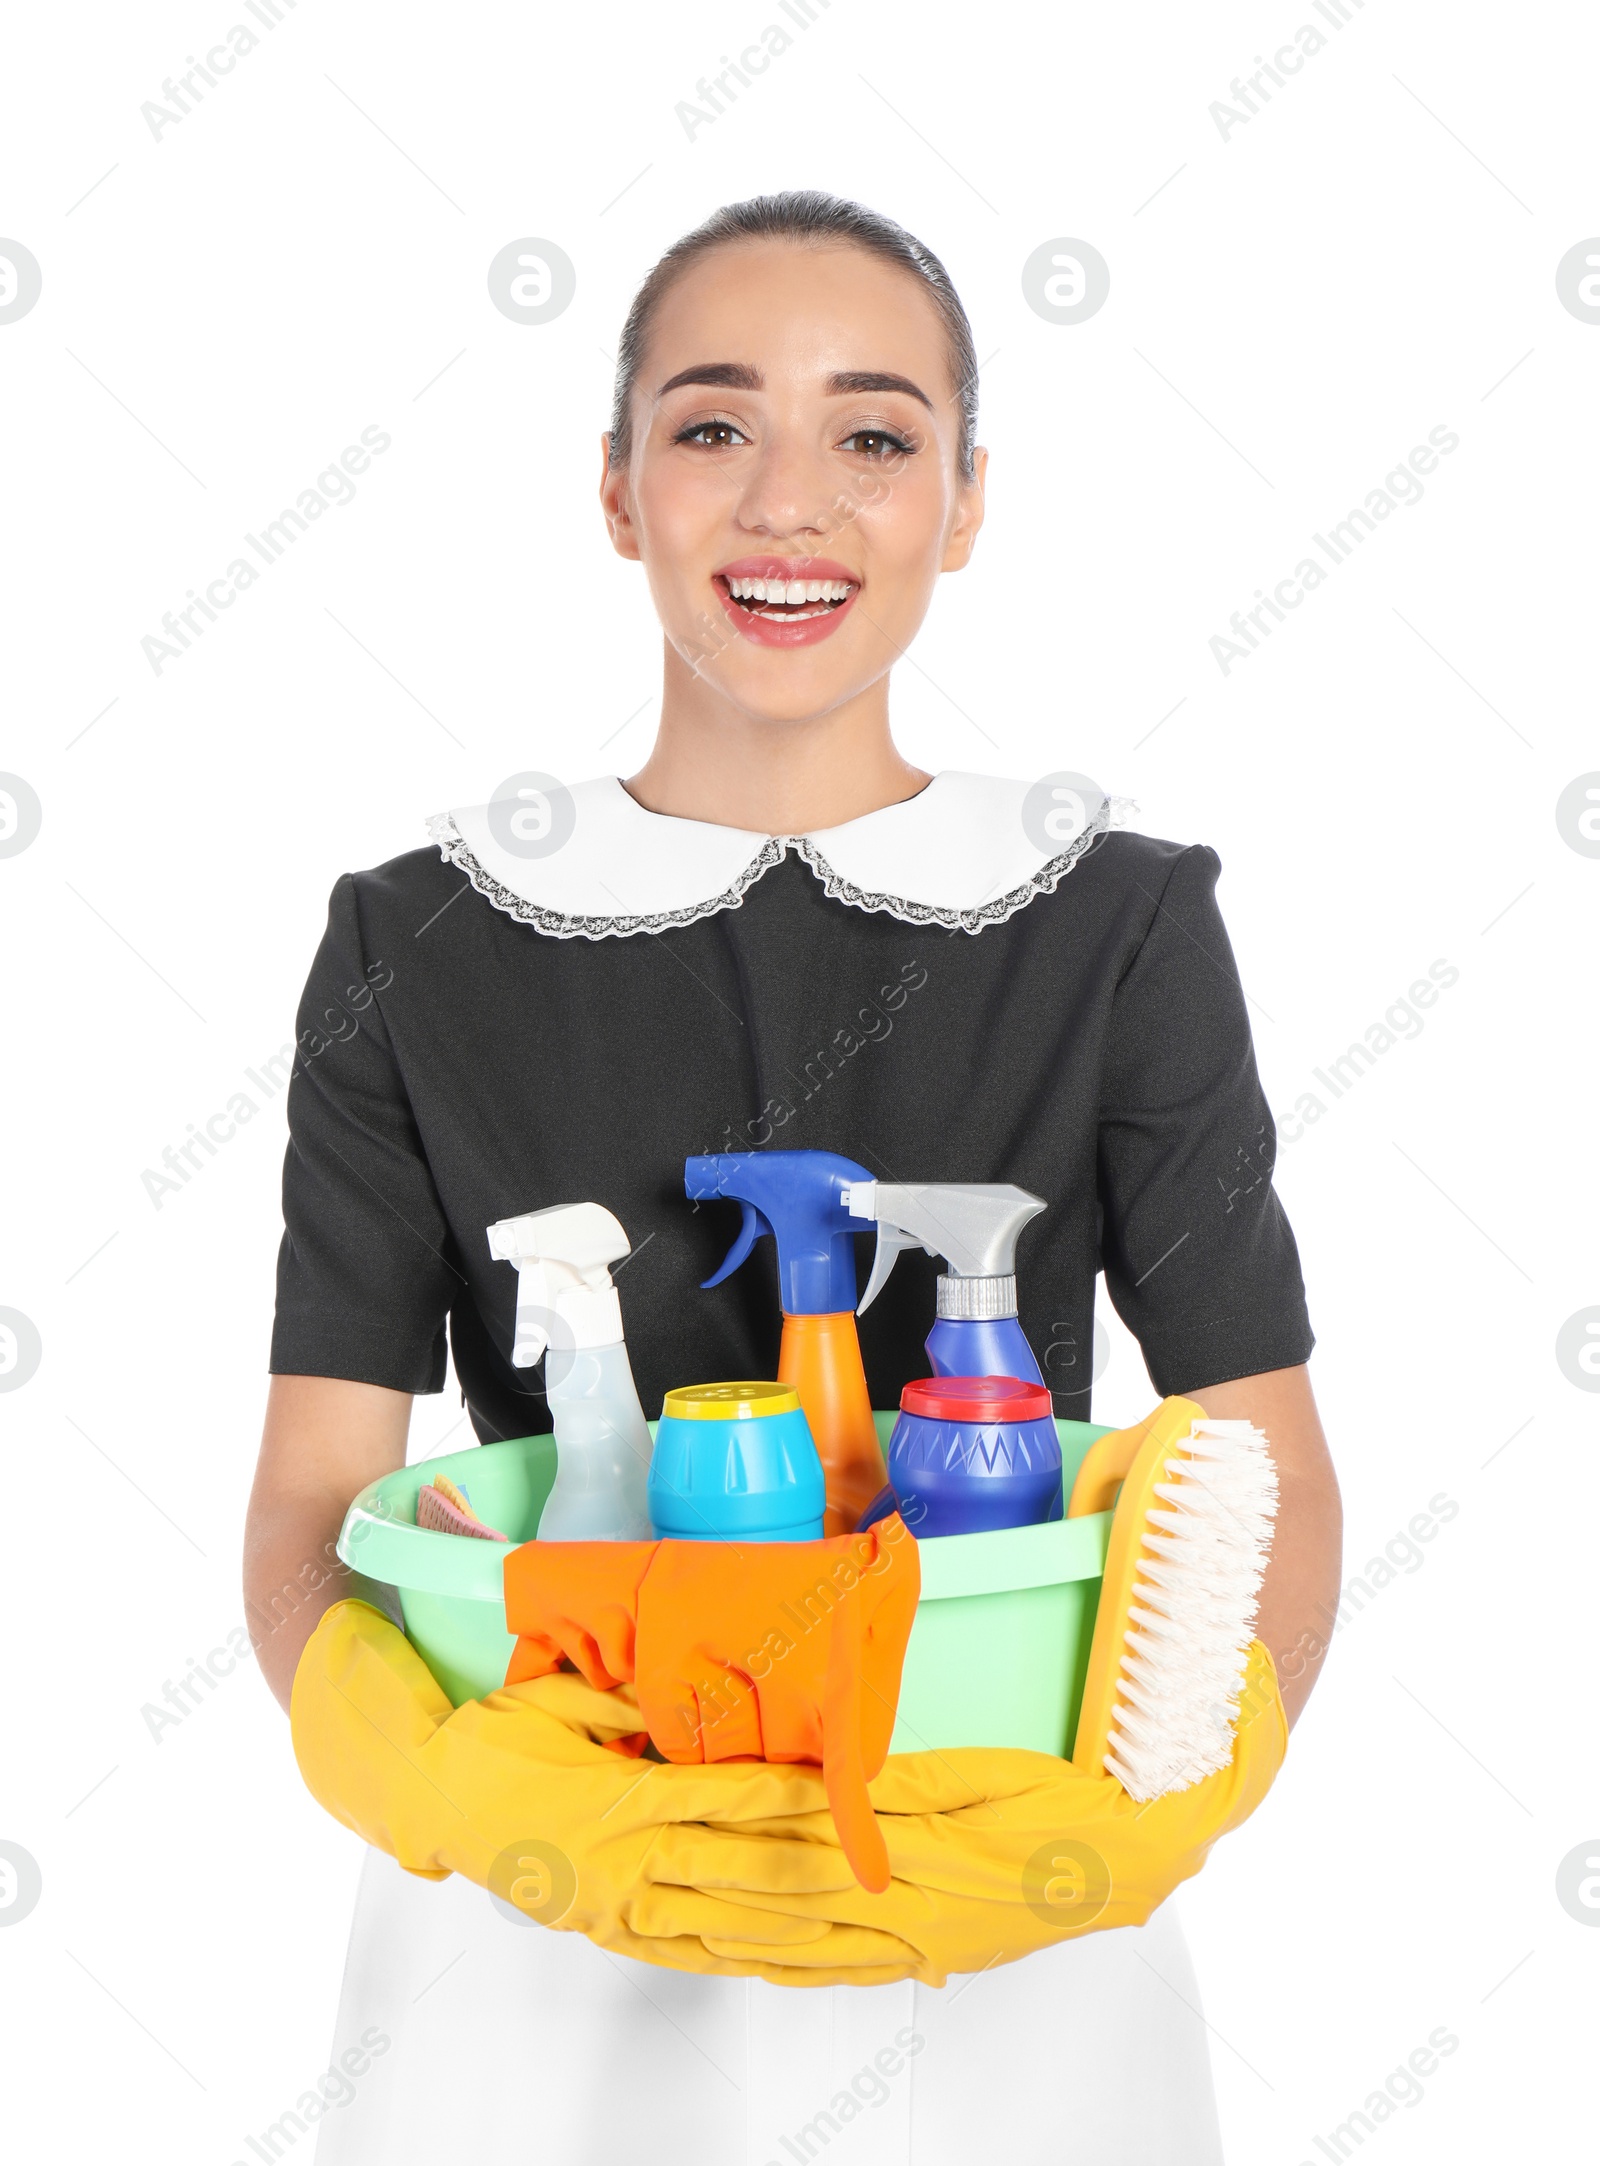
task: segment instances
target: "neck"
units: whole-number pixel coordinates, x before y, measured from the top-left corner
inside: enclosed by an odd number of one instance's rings
[[[833,827],[916,795],[932,778],[905,760],[892,742],[887,711],[887,675],[827,714],[777,723],[741,712],[689,667],[667,644],[662,719],[646,765],[625,781],[629,794],[648,811],[770,834],[796,834]]]

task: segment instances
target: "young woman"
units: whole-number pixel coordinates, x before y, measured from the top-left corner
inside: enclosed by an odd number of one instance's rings
[[[665,637],[662,712],[653,752],[637,774],[546,793],[520,822],[505,806],[464,808],[433,822],[435,844],[338,883],[300,1018],[270,1405],[248,1532],[246,1582],[268,1680],[286,1705],[301,1646],[348,1580],[322,1568],[351,1495],[404,1460],[411,1396],[443,1388],[447,1342],[481,1440],[549,1428],[536,1374],[510,1365],[516,1274],[490,1259],[483,1229],[509,1214],[592,1196],[617,1212],[636,1247],[620,1284],[632,1361],[647,1412],[673,1383],[774,1373],[778,1307],[753,1270],[702,1293],[731,1228],[682,1198],[687,1153],[765,1146],[840,1150],[888,1179],[1016,1181],[1048,1201],[1023,1245],[1020,1313],[1065,1416],[1088,1417],[1095,1274],[1140,1342],[1154,1386],[1267,1431],[1282,1495],[1260,1621],[1291,1719],[1311,1686],[1321,1608],[1338,1584],[1338,1497],[1304,1367],[1312,1344],[1293,1239],[1271,1185],[1272,1135],[1208,850],[1111,830],[1103,807],[1067,837],[1034,818],[1024,784],[912,768],[891,739],[887,684],[944,574],[968,563],[984,514],[972,334],[943,266],[902,229],[856,206],[808,193],[734,205],[673,247],[644,283],[624,331],[600,497],[616,553],[642,565]],[[428,1886],[369,1853],[339,2018],[342,2045],[376,2024],[393,2048],[322,2134],[321,2161],[540,2156],[574,2163],[644,2152],[707,2165],[827,2153],[944,2166],[997,2144],[1011,2158],[1207,2162],[1220,2157],[1198,1998],[1172,1907],[935,1990],[914,1984],[793,1990],[630,1963],[573,1934],[519,1929],[459,1878]],[[909,1257],[862,1324],[875,1405],[922,1370],[933,1264]],[[835,2080],[898,2035],[903,2066],[856,2130],[813,2126]]]

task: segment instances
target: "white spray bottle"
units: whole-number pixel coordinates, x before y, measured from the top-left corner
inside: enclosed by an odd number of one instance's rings
[[[620,1306],[608,1266],[630,1253],[629,1238],[613,1213],[594,1202],[582,1202],[523,1214],[487,1228],[492,1256],[515,1263],[520,1274],[512,1364],[531,1368],[543,1355],[558,1458],[556,1478],[538,1525],[540,1540],[649,1540],[652,1532],[647,1505],[647,1478],[652,1446],[624,1342]]]

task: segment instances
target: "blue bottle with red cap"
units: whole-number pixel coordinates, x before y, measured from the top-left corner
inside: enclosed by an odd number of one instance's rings
[[[957,1377],[937,1376],[907,1383],[888,1451],[889,1488],[875,1501],[864,1525],[896,1508],[918,1539],[991,1531],[1061,1518],[1063,1510],[1063,1463],[1049,1392],[1043,1385],[1008,1376]]]

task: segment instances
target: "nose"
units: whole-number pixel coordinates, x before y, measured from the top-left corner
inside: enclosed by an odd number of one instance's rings
[[[833,478],[822,455],[801,442],[794,434],[778,429],[769,435],[744,475],[735,517],[748,533],[773,541],[795,538],[815,539],[829,531]]]

